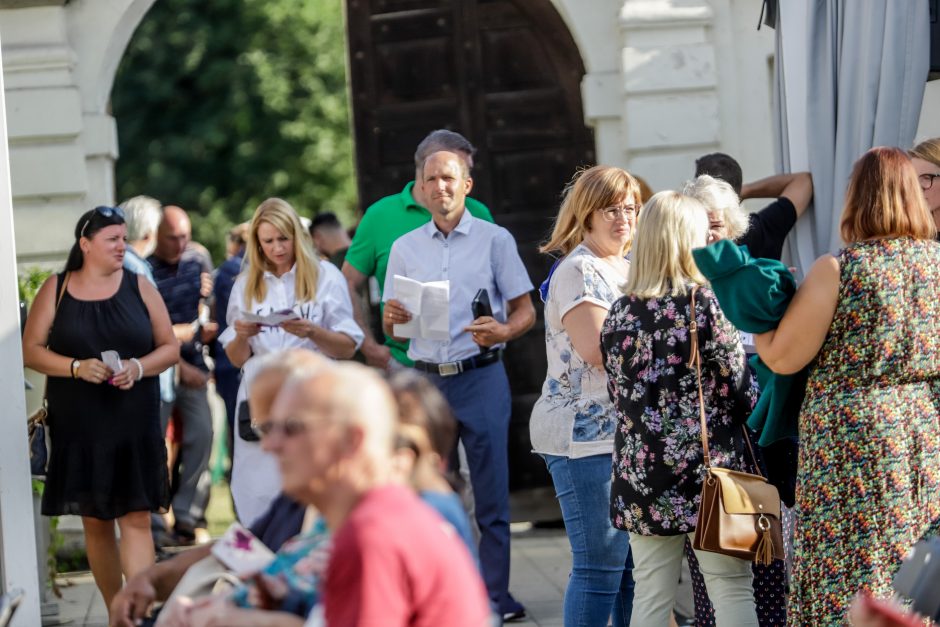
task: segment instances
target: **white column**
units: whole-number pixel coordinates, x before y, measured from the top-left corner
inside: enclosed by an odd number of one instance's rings
[[[27,594],[16,614],[12,625],[24,627],[40,625],[40,595],[33,520],[30,474],[27,451],[26,416],[20,331],[12,202],[3,77],[0,71],[0,356],[0,398],[4,399],[4,410],[0,423],[0,568],[3,589],[22,588]],[[2,54],[0,54],[0,70],[2,66]]]

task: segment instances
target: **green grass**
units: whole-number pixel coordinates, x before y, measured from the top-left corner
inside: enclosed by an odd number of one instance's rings
[[[206,516],[209,532],[213,538],[220,537],[235,519],[229,486],[226,482],[222,481],[212,485],[209,504],[206,512]]]

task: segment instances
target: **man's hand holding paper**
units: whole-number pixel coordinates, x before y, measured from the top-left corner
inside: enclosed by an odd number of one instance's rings
[[[385,316],[388,324],[392,326],[392,335],[397,338],[417,338],[446,341],[450,339],[449,318],[449,281],[438,281],[422,283],[400,275],[394,275],[394,291],[396,298],[388,300],[385,304]]]

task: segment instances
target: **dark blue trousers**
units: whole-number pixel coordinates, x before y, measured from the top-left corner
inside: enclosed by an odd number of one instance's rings
[[[458,436],[466,450],[475,504],[475,515],[481,534],[479,553],[482,573],[492,604],[500,610],[505,606],[508,593],[510,566],[510,545],[508,483],[508,431],[511,409],[511,398],[508,380],[502,361],[448,377],[429,374],[430,379],[446,397],[458,421]]]

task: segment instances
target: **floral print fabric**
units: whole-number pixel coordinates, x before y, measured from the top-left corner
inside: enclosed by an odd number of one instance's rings
[[[616,422],[616,413],[606,389],[607,379],[605,372],[583,361],[575,349],[562,323],[564,316],[578,305],[588,302],[607,309],[622,293],[619,286],[623,279],[616,270],[595,255],[582,243],[562,260],[551,276],[545,310],[547,372],[541,395],[534,407],[530,420],[530,437],[535,453],[578,458],[593,455],[611,453]]]
[[[799,422],[801,442],[796,506],[798,513],[789,617],[790,625],[841,625],[854,594],[866,589],[878,596],[891,596],[891,578],[905,554],[940,514],[940,416],[937,405],[940,393],[940,248],[936,242],[900,238],[855,243],[839,252],[840,280],[838,304],[828,335],[812,366]]]
[[[608,379],[608,391],[617,411],[618,421],[614,446],[614,465],[611,494],[611,518],[615,527],[641,535],[676,535],[692,532],[696,525],[704,467],[699,412],[698,388],[695,366],[688,367],[691,349],[689,329],[691,286],[684,295],[647,299],[625,296],[613,304],[600,336]],[[722,313],[712,290],[702,287],[696,291],[696,317],[702,368],[702,382],[709,435],[712,465],[740,470],[746,469],[741,427],[756,401],[756,384],[749,370],[739,334]]]

